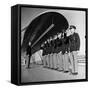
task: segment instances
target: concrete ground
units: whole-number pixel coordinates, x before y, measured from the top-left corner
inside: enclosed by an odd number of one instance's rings
[[[86,74],[85,70],[86,72],[85,67],[85,63],[78,63],[78,75],[73,75],[69,72],[70,73],[66,73],[51,69],[45,68],[41,65],[33,64],[31,65],[31,69],[26,69],[25,66],[22,66],[22,69],[21,72],[22,70],[21,75],[21,82],[34,82],[47,81],[51,81],[62,80],[66,80],[81,79],[85,79],[85,72]]]

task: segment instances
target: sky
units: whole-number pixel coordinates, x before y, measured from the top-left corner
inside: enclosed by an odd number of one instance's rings
[[[79,55],[85,55],[85,26],[86,28],[85,22],[86,24],[85,19],[85,11],[81,11],[71,10],[67,10],[57,9],[59,10],[55,9],[44,9],[40,8],[42,9],[38,8],[22,8],[21,11],[21,30],[29,25],[34,18],[35,20],[35,18],[43,13],[53,11],[57,12],[61,14],[68,20],[70,26],[71,25],[75,25],[77,29],[76,32],[79,34],[80,38],[80,48]],[[20,34],[22,35],[22,39],[21,41],[22,43],[24,32],[24,31]]]

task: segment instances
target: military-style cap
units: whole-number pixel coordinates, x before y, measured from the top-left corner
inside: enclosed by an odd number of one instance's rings
[[[75,30],[76,28],[76,26],[72,25],[70,25],[70,29],[74,28]]]

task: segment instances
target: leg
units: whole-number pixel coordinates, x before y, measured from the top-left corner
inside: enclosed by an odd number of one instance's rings
[[[29,54],[28,64],[27,68],[30,68],[30,60],[31,56]]]
[[[45,67],[47,67],[47,55],[45,55]]]
[[[50,68],[50,54],[48,54],[48,68]]]
[[[56,65],[57,69],[59,66],[59,62],[58,53],[56,53]]]
[[[51,64],[52,68],[54,68],[54,53],[52,53],[52,57]]]
[[[52,68],[52,54],[50,54],[50,68]]]
[[[78,73],[78,68],[77,57],[77,52],[75,51],[73,51],[73,55],[74,61],[74,73]]]
[[[64,54],[62,54],[62,61],[63,71],[64,69]]]
[[[55,52],[53,59],[54,63],[53,62],[54,66],[54,69],[57,69],[57,56]]]
[[[63,70],[63,65],[62,58],[62,54],[60,53],[58,53],[58,70],[61,70],[59,71]]]
[[[49,69],[49,53],[47,56],[47,66]]]
[[[64,71],[67,72],[69,71],[69,66],[68,57],[66,53],[64,55]]]
[[[48,55],[46,55],[46,67],[48,67]]]
[[[43,64],[45,67],[45,54],[43,57]]]
[[[56,56],[57,56],[57,66],[59,69],[60,65],[59,54],[58,52]]]
[[[74,73],[74,61],[73,52],[71,52],[69,56],[70,60],[70,65],[71,73]]]
[[[51,55],[51,68],[53,68],[54,67],[53,62],[53,52]]]

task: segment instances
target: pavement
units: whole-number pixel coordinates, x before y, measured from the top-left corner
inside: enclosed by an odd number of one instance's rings
[[[68,73],[64,73],[62,70],[62,72],[57,70],[46,68],[43,67],[43,65],[37,64],[32,64],[30,69],[26,69],[26,67],[24,66],[22,66],[21,71],[21,82],[25,82],[23,83],[28,82],[34,82],[49,81],[56,81],[60,80],[58,81],[63,80],[70,80],[81,79],[85,79],[85,72],[86,74],[85,70],[86,72],[85,67],[85,63],[78,63],[78,75],[72,75],[69,71]]]

